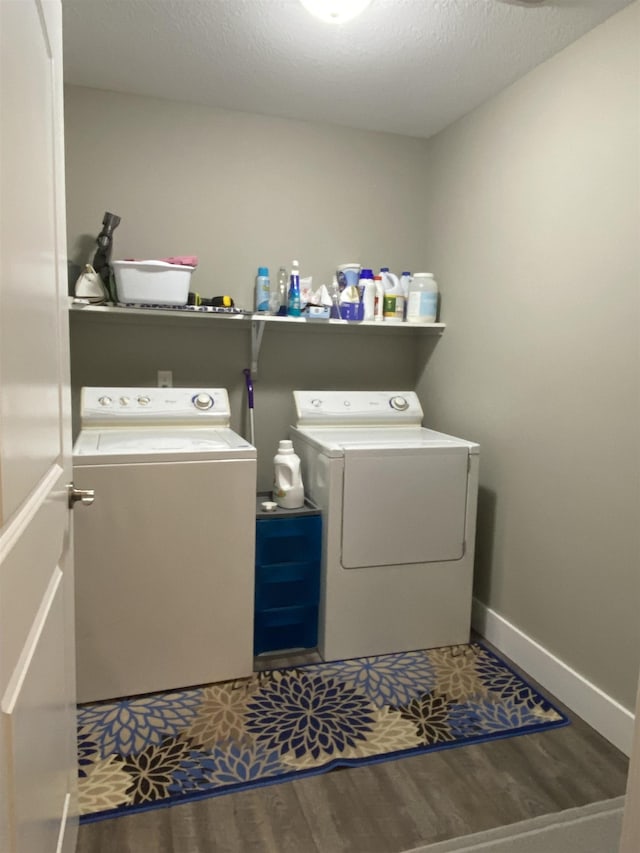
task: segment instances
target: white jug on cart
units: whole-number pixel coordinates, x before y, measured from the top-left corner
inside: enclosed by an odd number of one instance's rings
[[[287,509],[296,509],[304,506],[304,489],[302,480],[300,459],[294,451],[291,440],[280,440],[278,450],[274,458],[274,473],[273,500],[281,507]]]

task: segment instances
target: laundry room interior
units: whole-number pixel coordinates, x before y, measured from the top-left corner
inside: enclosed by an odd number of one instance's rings
[[[65,1],[65,68],[64,115],[69,296],[78,273],[92,259],[105,210],[122,218],[113,235],[113,259],[198,256],[189,289],[209,298],[228,294],[240,308],[252,311],[256,271],[266,265],[272,276],[298,258],[301,274],[329,287],[338,265],[351,261],[368,268],[433,272],[439,286],[439,326],[267,322],[257,331],[251,319],[182,315],[176,312],[85,310],[78,304],[69,311],[74,438],[79,434],[82,387],[140,388],[158,386],[158,371],[170,371],[173,388],[227,389],[233,431],[256,445],[258,493],[270,495],[278,441],[288,438],[295,416],[293,391],[416,393],[426,427],[480,445],[472,622],[477,632],[627,756],[631,754],[640,656],[639,584],[640,430],[639,67],[639,2],[616,2],[599,20],[501,83],[488,83],[486,96],[460,114],[467,92],[457,78],[441,80],[443,108],[433,128],[391,104],[376,128],[347,101],[306,116],[302,88],[287,113],[257,75],[252,96],[237,104],[218,79],[217,106],[180,95],[180,66],[161,69],[152,95],[144,59],[132,57],[139,90],[122,75],[118,32],[101,19],[113,56],[111,77],[92,70],[78,41],[82,32],[81,4]],[[491,79],[501,60],[486,47],[478,74]],[[381,491],[377,498],[380,525],[398,493]],[[354,70],[361,46],[343,54],[346,75]],[[319,70],[335,99],[336,68]],[[543,11],[506,3],[509,14],[528,16]],[[254,408],[249,410],[245,373],[252,369]],[[239,55],[228,76],[250,76]],[[367,59],[382,75],[386,58],[378,52]],[[577,5],[558,0],[553,11],[574,13]],[[433,49],[456,49],[433,36]],[[123,52],[133,47],[122,33]]]

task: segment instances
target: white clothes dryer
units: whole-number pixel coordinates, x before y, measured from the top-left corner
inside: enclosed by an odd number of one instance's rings
[[[296,421],[289,434],[300,457],[306,494],[323,512],[323,555],[318,649],[325,661],[375,655],[469,642],[479,461],[479,444],[423,428],[423,411],[415,392],[376,392],[294,391]]]
[[[254,531],[255,523],[256,449],[229,428],[231,410],[225,389],[83,387],[81,399],[81,431],[74,447],[74,480],[76,487],[96,490],[94,506],[75,517],[76,626],[78,701],[85,702],[171,689],[251,675],[253,665]]]

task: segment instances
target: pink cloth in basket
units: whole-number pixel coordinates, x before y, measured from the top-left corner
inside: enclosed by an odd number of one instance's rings
[[[198,259],[197,256],[172,256],[170,257],[155,259],[160,261],[174,265],[180,265],[197,267],[198,263]],[[126,261],[139,261],[142,259],[127,258]],[[146,260],[151,260],[147,258]]]
[[[159,259],[167,263],[178,265],[183,265],[196,267],[198,264],[198,258],[195,256],[173,256],[171,257]]]

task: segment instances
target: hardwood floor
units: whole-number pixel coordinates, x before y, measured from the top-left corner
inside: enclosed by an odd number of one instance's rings
[[[555,730],[431,753],[357,768],[345,768],[317,776],[111,820],[80,826],[78,853],[317,853],[400,853],[419,845],[435,842],[625,794],[627,758],[557,700],[553,701],[571,717],[572,724]],[[300,658],[272,657],[257,660],[258,668],[271,668],[300,662]]]

